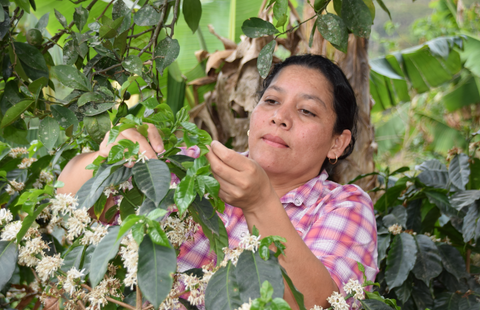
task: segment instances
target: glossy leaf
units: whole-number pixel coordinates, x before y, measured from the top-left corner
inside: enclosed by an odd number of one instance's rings
[[[120,214],[122,219],[124,219],[131,214],[135,214],[136,209],[141,205],[142,205],[144,197],[142,193],[136,188],[134,187],[133,189],[124,194],[124,198],[120,204]]]
[[[59,105],[51,105],[51,110],[55,120],[65,129],[73,125],[73,131],[75,131],[78,126],[78,120],[74,112],[73,112],[69,109]]]
[[[156,68],[159,73],[163,76],[164,69],[174,62],[174,60],[178,57],[180,50],[180,45],[176,39],[171,39],[170,37],[166,37],[166,38],[159,42],[159,43],[155,49],[154,54],[155,57],[160,57],[155,59]]]
[[[380,265],[380,263],[386,256],[386,252],[390,244],[391,235],[389,234],[381,234],[383,235],[378,235],[377,240],[377,248],[378,253],[377,264]]]
[[[249,299],[260,298],[260,289],[264,281],[268,281],[273,287],[273,298],[283,297],[284,291],[284,284],[278,260],[273,254],[268,260],[262,260],[258,251],[254,253],[251,251],[243,251],[239,257],[235,271],[240,295],[242,302],[249,302]]]
[[[370,34],[371,28],[373,21],[370,11],[367,5],[361,0],[342,0],[341,16],[346,25],[348,29],[352,31],[356,36],[368,38]]]
[[[379,300],[371,299],[366,299],[364,300],[360,300],[361,304],[365,310],[391,310],[392,308],[383,302]]]
[[[465,191],[459,191],[455,192],[452,196],[449,197],[450,202],[453,207],[459,211],[463,208],[471,204],[477,200],[480,199],[480,190],[467,190]]]
[[[50,68],[50,72],[59,82],[65,86],[75,89],[86,91],[90,91],[91,86],[89,82],[85,76],[79,71],[75,68],[70,66],[64,65],[58,65]]]
[[[184,0],[182,6],[182,12],[184,16],[185,20],[185,21],[189,27],[192,31],[192,33],[195,33],[199,25],[202,13],[202,6],[200,0]]]
[[[417,307],[417,309],[433,309],[434,305],[434,301],[431,294],[430,289],[426,284],[419,280],[415,280],[414,285],[415,289],[413,290],[412,291],[411,295]]]
[[[236,277],[237,275],[235,267],[230,260],[226,267],[221,268],[210,278],[205,294],[205,305],[207,309],[220,309],[231,310],[238,309],[243,303],[240,297],[239,286]]]
[[[466,276],[466,268],[465,263],[459,251],[455,247],[445,244],[437,245],[438,250],[441,257],[444,268],[451,274],[455,276],[457,280],[460,280],[461,278]]]
[[[314,8],[316,12],[317,12],[322,9],[324,9],[324,8],[329,1],[327,0],[315,0],[314,4]]]
[[[150,5],[145,5],[139,10],[134,14],[134,22],[139,26],[150,26],[157,25],[163,16],[162,14],[158,12],[155,8]]]
[[[91,261],[96,263],[90,264],[89,272],[90,282],[94,288],[103,278],[107,270],[108,266],[108,262],[115,257],[118,251],[120,244],[120,240],[117,240],[118,233],[121,227],[118,226],[111,226],[108,230],[107,234],[100,242],[95,249],[93,253]]]
[[[281,27],[287,22],[288,16],[288,0],[276,0],[276,1],[273,8],[273,12],[275,19],[277,19],[276,27]]]
[[[279,32],[274,25],[262,19],[256,17],[252,17],[244,21],[242,26],[242,30],[246,36],[252,38],[256,38],[264,36],[273,35]]]
[[[46,117],[40,123],[38,135],[39,139],[48,150],[50,150],[55,146],[56,142],[57,141],[60,134],[60,128],[58,122],[54,119],[50,117]]]
[[[77,101],[77,106],[79,107],[83,106],[87,103],[94,102],[98,102],[103,101],[104,98],[103,97],[101,94],[93,92],[87,92],[83,94],[82,94]]]
[[[77,28],[81,33],[83,29],[83,28],[87,22],[89,11],[81,6],[80,7],[76,7],[75,10],[73,17],[74,22]]]
[[[61,13],[55,9],[54,8],[54,12],[57,19],[63,27],[63,28],[67,28],[68,27],[66,18]]]
[[[30,107],[30,105],[35,101],[28,99],[27,100],[23,100],[17,103],[8,109],[3,117],[3,118],[0,124],[0,128],[4,128],[10,125],[21,116],[22,113]]]
[[[15,50],[16,54],[21,61],[27,66],[36,70],[42,72],[42,75],[48,77],[48,68],[45,60],[43,56],[39,50],[33,46],[29,44],[20,42],[14,42]],[[31,80],[36,80],[35,78]]]
[[[105,113],[94,116],[88,117],[88,116],[83,119],[84,123],[84,127],[89,135],[91,136],[93,140],[99,143],[102,141],[105,135],[109,130],[111,126],[110,119],[108,113]]]
[[[257,62],[257,68],[259,72],[261,77],[264,78],[267,76],[270,71],[272,63],[273,58],[273,54],[276,46],[276,40],[273,40],[270,42],[262,48],[258,57]]]
[[[319,16],[316,21],[316,26],[321,35],[328,41],[336,48],[341,51],[345,53],[347,52],[348,42],[348,31],[343,19],[334,14],[328,13]]]
[[[435,310],[455,310],[459,309],[462,310],[467,309],[472,310],[476,310],[480,309],[480,305],[476,299],[474,295],[460,294],[456,292],[445,292],[440,294],[435,300]]]
[[[283,267],[279,267],[281,268],[282,275],[284,279],[291,291],[300,310],[306,310],[304,303],[304,298],[303,294],[296,289],[292,281],[286,272]]]
[[[417,254],[415,265],[412,271],[416,278],[422,280],[425,284],[429,286],[431,280],[439,275],[442,271],[442,265],[441,258],[436,247],[434,242],[428,237],[422,234],[419,234],[414,237],[418,249]]]
[[[143,163],[140,162],[134,165],[133,170],[133,175],[137,184],[139,189],[151,200],[158,206],[160,202],[165,196],[169,189],[170,183],[170,172],[167,165],[163,162],[157,159],[151,159]]]
[[[148,235],[150,236],[151,240],[154,244],[166,247],[172,247],[170,246],[168,238],[166,234],[163,230],[160,224],[156,221],[147,218],[148,228]]]
[[[471,204],[469,207],[467,212],[463,220],[463,222],[462,233],[464,242],[468,242],[473,238],[477,238],[475,235],[477,228],[480,224],[478,221],[479,216],[479,212],[478,207],[476,204]]]
[[[469,183],[470,169],[469,159],[468,155],[462,153],[455,156],[451,161],[449,168],[449,176],[452,183],[458,188],[465,191],[465,186]]]
[[[63,265],[61,266],[61,270],[65,272],[68,272],[71,268],[76,267],[74,268],[80,269],[80,265],[84,254],[84,251],[86,251],[87,246],[77,246],[67,253],[64,257]]]
[[[394,207],[391,213],[384,216],[382,220],[385,227],[389,227],[395,224],[401,225],[401,226],[405,228],[406,226],[407,216],[407,212],[406,208],[401,205]]]
[[[136,74],[140,76],[142,75],[143,61],[136,55],[129,55],[123,60],[122,65],[126,70],[132,73]]]
[[[196,195],[195,190],[195,178],[187,175],[181,181],[178,185],[175,191],[174,199],[180,213],[183,214],[194,200]]]
[[[0,243],[0,290],[3,290],[5,286],[8,282],[12,276],[15,270],[16,265],[18,256],[17,244],[13,241],[5,241],[1,240]]]
[[[167,247],[158,245],[152,242],[149,235],[145,235],[139,247],[138,256],[138,271],[137,276],[138,280],[138,284],[145,298],[157,309],[167,296],[171,289],[173,281],[171,274],[176,271],[177,264],[175,251],[173,247]]]
[[[402,233],[395,236],[388,253],[386,270],[385,275],[385,279],[390,288],[399,287],[407,278],[409,273],[413,268],[415,264],[417,251],[417,247],[412,236],[406,233]]]

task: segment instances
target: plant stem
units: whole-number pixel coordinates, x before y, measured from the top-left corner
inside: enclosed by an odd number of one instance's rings
[[[136,291],[136,310],[142,310],[142,294],[139,287],[138,286],[137,284]]]
[[[470,273],[471,257],[470,258],[471,254],[471,250],[469,247],[466,251],[466,270],[469,274]]]

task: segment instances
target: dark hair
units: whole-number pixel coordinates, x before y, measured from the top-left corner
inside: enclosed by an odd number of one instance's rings
[[[327,58],[319,55],[306,54],[291,56],[284,61],[275,65],[269,74],[263,82],[263,87],[259,92],[260,99],[273,80],[283,68],[293,65],[297,65],[316,70],[320,72],[330,82],[333,96],[333,106],[336,118],[333,130],[337,134],[341,134],[346,129],[350,130],[352,134],[351,142],[337,159],[343,159],[349,156],[352,152],[354,148],[356,137],[357,105],[355,95],[353,90],[345,75],[340,68]],[[327,157],[322,166],[322,170],[330,164]]]

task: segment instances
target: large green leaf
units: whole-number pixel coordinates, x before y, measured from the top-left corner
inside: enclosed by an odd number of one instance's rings
[[[454,247],[447,244],[441,244],[437,246],[438,250],[441,257],[444,268],[451,274],[455,276],[457,280],[459,280],[467,275],[466,272],[466,267],[463,258],[458,250]]]
[[[18,57],[23,63],[25,65],[35,70],[42,72],[42,76],[43,75],[48,77],[48,69],[47,65],[43,56],[39,50],[33,46],[29,44],[20,42],[14,42],[15,50]],[[36,80],[35,78],[31,80]]]
[[[339,50],[345,53],[347,52],[348,42],[348,31],[346,26],[342,18],[334,14],[329,13],[318,16],[316,23],[316,26],[318,30],[327,41],[328,41]]]
[[[406,233],[402,233],[395,236],[391,245],[391,247],[387,257],[387,265],[385,275],[386,282],[390,288],[399,287],[407,278],[409,273],[413,268],[415,264],[417,251],[417,247],[412,236]]]
[[[8,282],[14,273],[17,261],[18,253],[17,244],[13,241],[0,241],[0,290],[3,290],[5,286]]]
[[[169,189],[171,176],[167,165],[163,162],[157,159],[151,159],[143,163],[136,163],[133,169],[133,174],[136,183],[141,191],[151,200],[158,206],[160,202],[165,196]]]
[[[84,127],[89,135],[91,136],[93,140],[99,143],[102,141],[106,133],[110,130],[111,124],[110,118],[108,113],[104,113],[94,116],[87,116],[83,118],[84,123]]]
[[[51,106],[52,114],[57,122],[65,129],[73,125],[73,131],[75,131],[78,126],[78,120],[74,112],[67,108],[59,105],[53,105]]]
[[[403,227],[406,227],[407,215],[407,213],[406,208],[401,205],[395,206],[391,213],[383,217],[382,221],[383,221],[384,226],[388,228],[389,227],[395,224],[397,224]]]
[[[366,299],[360,301],[362,305],[365,310],[391,310],[392,308],[383,302],[379,300],[371,299]]]
[[[162,75],[165,68],[166,68],[178,57],[180,50],[180,45],[176,39],[171,39],[170,37],[166,37],[166,38],[159,42],[154,52],[154,56],[159,58],[155,59],[156,68],[158,72]]]
[[[262,19],[256,17],[252,17],[244,21],[242,26],[242,30],[245,35],[251,38],[256,38],[269,35],[273,35],[279,32],[274,25],[269,22]]]
[[[363,0],[342,0],[341,16],[348,29],[352,31],[356,36],[368,38],[371,31],[371,27],[373,23],[373,19],[368,7]]]
[[[468,75],[459,82],[454,89],[444,94],[440,100],[441,103],[443,103],[449,112],[452,112],[466,106],[480,102],[480,91],[479,86],[480,84],[479,77],[477,76]]]
[[[21,114],[35,101],[30,99],[26,99],[14,104],[13,106],[8,109],[3,117],[2,122],[1,120],[0,128],[4,128],[10,125],[21,116]]]
[[[435,300],[435,310],[465,310],[467,309],[472,310],[476,310],[480,309],[480,304],[476,300],[475,295],[465,294],[459,294],[456,292],[444,292],[439,295]]]
[[[189,206],[193,201],[196,195],[195,188],[195,177],[187,175],[181,181],[175,191],[174,198],[180,214],[182,214],[186,211]]]
[[[378,255],[377,262],[379,266],[381,262],[386,256],[386,253],[389,246],[390,246],[390,242],[391,236],[390,234],[381,234],[383,235],[378,235],[377,240],[377,247]]]
[[[149,5],[145,5],[139,10],[134,14],[134,22],[139,26],[152,26],[158,24],[159,20],[163,17],[163,14],[158,12],[157,11],[153,6]]]
[[[137,276],[138,280],[138,284],[145,298],[157,309],[167,296],[171,289],[173,281],[171,274],[175,272],[177,266],[175,249],[172,247],[161,246],[152,242],[149,235],[145,235],[143,240],[139,247],[138,257],[138,271]]]
[[[235,267],[230,260],[226,267],[222,267],[216,272],[209,281],[205,294],[205,303],[206,309],[220,309],[231,310],[238,309],[243,303],[240,297],[239,286],[236,277],[237,275]]]
[[[273,40],[263,47],[259,54],[257,61],[257,68],[262,78],[266,78],[266,77],[270,71],[272,65],[273,55],[276,45],[276,40]]]
[[[93,288],[103,279],[103,278],[107,270],[109,261],[115,257],[118,251],[120,244],[121,240],[117,240],[117,236],[121,226],[111,226],[108,230],[107,235],[103,238],[95,249],[92,257],[91,261],[96,263],[90,264],[89,273],[90,280]]]
[[[50,117],[45,117],[40,123],[38,135],[39,139],[48,150],[51,150],[55,145],[57,141],[60,134],[60,128],[58,122],[54,119]]]
[[[416,168],[422,171],[417,177],[420,181],[426,185],[445,189],[450,182],[448,171],[445,165],[441,163],[437,160],[428,160],[421,165]]]
[[[273,298],[283,297],[284,291],[284,284],[280,267],[278,260],[274,255],[270,255],[269,260],[262,260],[258,251],[254,253],[251,251],[245,251],[239,256],[235,271],[241,300],[245,303],[252,299],[260,297],[260,289],[264,281],[268,281],[273,286]]]
[[[475,203],[471,204],[463,220],[463,222],[462,233],[464,242],[468,242],[473,238],[475,237],[475,233],[477,229],[477,227],[480,223],[478,222],[479,212],[478,207]]]
[[[430,288],[424,283],[421,281],[417,280],[414,282],[415,288],[411,294],[412,298],[414,301],[417,307],[417,309],[433,309],[434,303],[430,290]]]
[[[198,27],[201,18],[202,12],[202,6],[200,0],[184,0],[183,2],[182,11],[186,22],[193,33],[195,33]]]
[[[464,43],[464,47],[463,52],[460,53],[462,59],[465,63],[464,66],[469,69],[472,73],[478,77],[480,77],[480,65],[478,62],[480,55],[480,38],[468,34],[464,36],[466,39]]]
[[[53,76],[62,84],[68,87],[85,91],[91,91],[91,84],[83,74],[75,68],[71,66],[63,65],[58,65],[51,68],[50,71]]]
[[[469,159],[468,155],[462,153],[455,156],[451,161],[449,168],[449,176],[452,183],[458,188],[465,191],[465,186],[469,183],[470,169]]]
[[[87,248],[87,246],[77,246],[67,253],[64,258],[63,265],[61,266],[61,270],[65,272],[69,270],[74,267],[78,269],[80,268],[80,265],[85,252]]]
[[[414,237],[418,249],[417,254],[415,265],[412,271],[417,279],[423,280],[426,285],[430,285],[430,281],[434,278],[438,276],[442,271],[442,267],[441,258],[436,247],[434,242],[428,237],[422,234],[420,234]]]
[[[480,190],[468,190],[464,191],[459,191],[455,192],[455,194],[449,197],[450,202],[454,208],[458,210],[459,211],[463,208],[471,204],[477,200],[480,199]]]

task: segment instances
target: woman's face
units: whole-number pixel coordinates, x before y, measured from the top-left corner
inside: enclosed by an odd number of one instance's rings
[[[297,65],[291,65],[282,69],[266,90],[251,116],[249,139],[249,156],[257,162],[266,171],[270,178],[274,177],[298,183],[303,183],[318,175],[323,162],[326,157],[333,158],[340,156],[350,140],[351,132],[347,130],[340,134],[334,134],[333,129],[336,119],[336,115],[333,108],[333,96],[330,82],[317,70]]]

